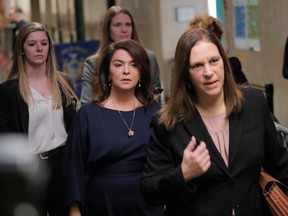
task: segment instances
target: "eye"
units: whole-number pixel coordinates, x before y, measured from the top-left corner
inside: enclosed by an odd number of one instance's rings
[[[47,46],[48,44],[48,42],[43,42],[41,43],[43,46]]]
[[[213,58],[210,62],[211,65],[216,65],[218,63],[219,59],[220,58]]]
[[[195,71],[200,71],[203,67],[203,65],[201,64],[194,64],[196,65],[191,65],[190,68]]]
[[[132,26],[132,23],[126,23],[125,26],[130,27]]]
[[[33,42],[29,42],[31,43],[26,44],[31,47],[35,45],[35,43]]]
[[[130,66],[134,68],[137,68],[137,65],[135,63],[131,63]]]
[[[123,65],[120,63],[114,63],[114,66],[117,68],[121,67]]]

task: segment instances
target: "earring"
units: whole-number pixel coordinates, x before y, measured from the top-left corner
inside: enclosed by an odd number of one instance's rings
[[[22,51],[21,55],[24,56],[24,53]]]
[[[108,86],[111,87],[111,81],[109,77],[108,80]]]
[[[138,83],[138,87],[141,87],[141,79],[139,79]]]

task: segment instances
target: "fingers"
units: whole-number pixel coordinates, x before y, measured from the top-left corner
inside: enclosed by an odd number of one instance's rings
[[[186,147],[184,151],[191,152],[195,149],[196,145],[196,140],[194,136],[192,136],[190,141]]]
[[[196,141],[195,137],[192,137],[190,141],[184,151],[183,160],[181,165],[183,174],[183,176],[186,181],[199,176],[205,173],[209,168],[211,164],[211,161],[208,149],[207,150],[206,145],[202,140],[199,145],[196,146]]]
[[[191,154],[190,156],[192,161],[196,164],[198,164],[199,168],[202,169],[203,172],[206,172],[210,166],[211,162],[210,161],[210,157],[208,149],[207,150],[206,145],[202,140],[199,145],[196,148]]]
[[[202,140],[199,145],[194,149],[192,156],[196,156],[197,157],[202,155],[203,156],[208,154],[209,156],[209,153],[206,147],[206,145]]]

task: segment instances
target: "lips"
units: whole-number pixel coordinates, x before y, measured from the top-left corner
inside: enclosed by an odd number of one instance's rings
[[[218,86],[218,80],[215,81],[207,82],[204,83],[204,85],[209,88],[214,88]]]
[[[128,36],[120,36],[120,39],[123,39],[121,40],[125,39],[129,39],[131,38],[127,35]]]
[[[215,83],[217,83],[217,79],[216,81],[205,82],[204,85],[211,85]]]
[[[132,81],[130,80],[132,79],[121,79],[121,81],[128,82]]]

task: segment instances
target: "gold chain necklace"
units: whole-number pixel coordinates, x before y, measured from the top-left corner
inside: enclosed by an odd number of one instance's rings
[[[133,115],[130,127],[128,125],[126,121],[122,115],[120,111],[115,104],[111,98],[110,97],[111,101],[118,112],[123,121],[126,126],[128,130],[128,137],[130,137],[134,136],[135,133],[134,130],[132,130],[133,125],[135,117],[136,109],[137,108],[134,108]]]

